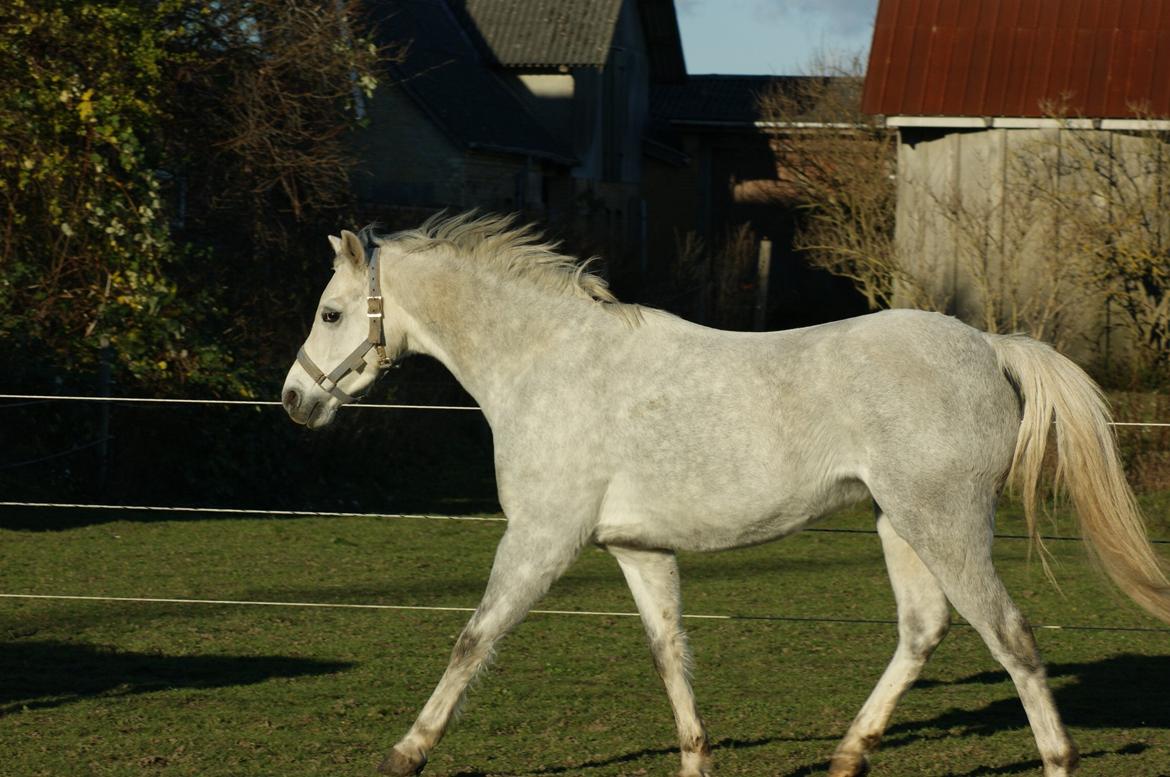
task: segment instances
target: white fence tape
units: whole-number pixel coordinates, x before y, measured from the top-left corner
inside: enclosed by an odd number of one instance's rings
[[[410,518],[447,521],[506,522],[503,517],[455,516],[424,514],[392,514],[320,511],[68,503],[0,501],[0,507],[55,508],[140,512],[256,515],[298,517],[359,517]],[[122,597],[87,595],[0,593],[0,599],[49,600],[136,603],[353,609],[471,613],[475,608],[415,605],[309,602],[291,602],[157,597]],[[278,401],[86,396],[78,395],[0,394],[0,400],[19,401],[23,404],[51,401],[228,406],[281,406]],[[696,620],[755,620],[851,624],[897,624],[894,620],[872,619],[853,619],[806,616],[706,614],[683,614],[684,618]],[[1115,627],[1072,625],[1033,625],[1034,629],[1122,632],[1163,632],[1170,633],[1170,629],[1153,627]],[[474,406],[394,404],[371,403],[345,406],[373,409],[459,411],[479,411]],[[529,614],[613,617],[640,617],[634,612],[573,610],[531,610]],[[1114,427],[1170,428],[1169,422],[1113,422]],[[829,531],[873,532],[863,530],[843,530],[823,529]],[[1076,539],[1068,536],[1051,539]]]
[[[21,394],[0,394],[0,400],[13,401],[22,401],[23,403],[61,401],[136,404],[177,404],[184,405],[279,407],[282,403],[278,401],[165,398],[135,397],[115,397],[71,395]],[[362,403],[345,404],[343,408],[370,409],[455,411],[480,411],[478,406]],[[1113,427],[1126,427],[1170,428],[1170,422],[1111,422]]]
[[[141,404],[168,404],[224,406],[282,406],[280,401],[164,398],[134,397],[116,397],[68,395],[0,394],[0,400],[16,400],[46,402],[54,401]],[[480,407],[474,406],[399,404],[351,403],[342,407],[349,408],[411,410],[478,411]]]
[[[15,600],[49,600],[120,603],[240,606],[293,608],[371,610],[471,613],[475,611],[474,607],[317,602],[299,602],[161,597],[121,597],[115,596],[0,593],[0,599]],[[889,619],[843,618],[808,616],[725,614],[684,614],[681,618],[693,620],[722,621],[764,621],[869,625],[896,625],[898,621]],[[1170,629],[1162,627],[1119,627],[1084,625],[1043,625],[1032,625],[1033,629],[1061,631],[1130,632],[1170,633]],[[640,613],[623,611],[532,609],[528,615],[605,617],[638,618]],[[954,625],[967,627],[967,623],[958,620]]]
[[[186,513],[205,514],[230,514],[293,517],[351,517],[374,518],[411,518],[431,520],[487,522],[507,522],[504,517],[459,516],[427,514],[375,513],[235,508],[129,505],[42,502],[0,501],[0,507],[50,508],[142,512]]]

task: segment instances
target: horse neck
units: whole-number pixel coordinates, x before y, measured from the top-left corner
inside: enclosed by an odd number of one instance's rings
[[[406,257],[389,283],[390,288],[400,289],[398,300],[409,320],[407,335],[410,350],[434,357],[443,363],[476,400],[489,418],[515,396],[518,385],[554,355],[562,356],[580,340],[580,333],[589,328],[607,325],[609,317],[589,300],[544,289],[527,279],[509,277],[497,271],[443,257]]]

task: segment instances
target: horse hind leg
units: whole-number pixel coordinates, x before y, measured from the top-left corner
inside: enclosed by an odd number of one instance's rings
[[[891,527],[910,542],[924,563],[936,577],[946,596],[958,611],[979,634],[994,657],[1009,672],[1023,705],[1043,763],[1045,777],[1067,777],[1075,771],[1079,760],[1077,750],[1062,723],[1047,682],[1046,672],[1030,626],[1010,597],[994,568],[991,557],[992,521],[987,513],[968,507],[965,513],[961,509],[946,514],[957,520],[928,521],[909,513],[889,510]]]
[[[950,609],[939,583],[911,547],[894,532],[885,516],[879,514],[877,526],[897,607],[899,642],[890,663],[834,753],[830,766],[830,777],[860,777],[868,772],[868,756],[877,746],[901,697],[914,683],[929,657],[948,631],[950,620]]]
[[[675,555],[671,552],[608,547],[609,552],[617,559],[641,615],[650,645],[655,666],[663,682],[673,710],[681,748],[681,769],[678,777],[707,777],[712,767],[708,738],[697,709],[692,689],[687,676],[689,657],[685,634],[681,627],[681,602],[678,567]]]

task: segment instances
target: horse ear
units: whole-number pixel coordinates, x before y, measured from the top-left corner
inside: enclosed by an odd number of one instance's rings
[[[329,234],[328,239],[333,250],[335,254],[340,253],[342,242],[340,238]]]
[[[360,240],[355,234],[347,230],[342,230],[339,245],[336,249],[338,262],[343,259],[350,261],[355,267],[362,267],[366,264],[365,257],[365,253]]]

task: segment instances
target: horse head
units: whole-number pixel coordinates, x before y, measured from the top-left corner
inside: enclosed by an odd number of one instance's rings
[[[392,365],[405,349],[405,338],[382,294],[380,248],[372,242],[366,243],[352,232],[343,230],[340,237],[328,236],[334,251],[333,273],[320,298],[311,330],[288,373],[282,389],[282,402],[291,419],[312,429],[319,429],[332,422],[338,407],[359,398],[368,391],[382,371]]]

